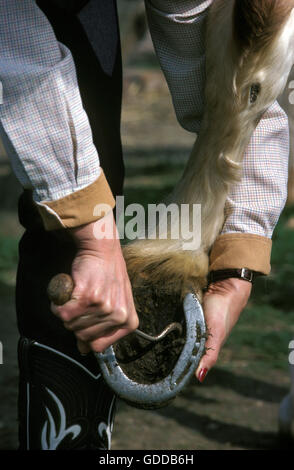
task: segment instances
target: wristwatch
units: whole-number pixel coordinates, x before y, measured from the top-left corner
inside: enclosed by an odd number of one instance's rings
[[[213,271],[210,272],[208,276],[208,285],[212,283],[230,278],[237,278],[242,279],[251,283],[253,283],[253,281],[257,276],[261,274],[255,271],[251,270],[247,268],[243,268],[239,269],[228,269]]]

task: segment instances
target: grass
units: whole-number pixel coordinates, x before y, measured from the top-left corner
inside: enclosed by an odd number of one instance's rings
[[[294,336],[294,311],[285,313],[283,310],[272,307],[270,304],[262,304],[251,300],[249,306],[245,309],[240,318],[224,348],[224,355],[234,359],[235,363],[250,363],[250,367],[256,371],[266,371],[270,369],[275,369],[288,370],[289,343]]]

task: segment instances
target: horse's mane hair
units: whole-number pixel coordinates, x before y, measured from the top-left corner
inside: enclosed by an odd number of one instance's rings
[[[257,51],[268,45],[281,30],[281,26],[288,18],[290,13],[294,6],[294,0],[235,0],[234,11],[234,18],[233,25],[234,37],[242,52],[245,56],[250,51]]]

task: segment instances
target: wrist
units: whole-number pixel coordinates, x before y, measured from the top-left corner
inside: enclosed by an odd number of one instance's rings
[[[227,302],[229,308],[234,307],[236,300],[239,306],[243,308],[246,306],[252,290],[252,283],[236,278],[228,278],[226,279],[220,280],[210,284],[207,288],[205,293],[205,297],[209,296],[213,294],[218,296],[221,296],[223,300]]]
[[[208,285],[222,280],[235,278],[238,279],[251,283],[253,283],[256,277],[262,274],[260,273],[250,269],[243,267],[245,268],[235,269],[232,268],[228,269],[213,270],[209,273],[208,278]]]
[[[104,217],[94,222],[80,226],[68,229],[68,231],[73,239],[79,251],[84,251],[92,253],[111,251],[115,250],[118,247],[120,247],[120,242],[112,210]]]

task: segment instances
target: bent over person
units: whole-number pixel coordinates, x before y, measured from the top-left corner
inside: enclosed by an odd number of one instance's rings
[[[121,87],[121,57],[115,0],[64,1],[0,0],[0,78],[3,85],[3,102],[0,106],[0,133],[15,173],[24,188],[19,204],[19,220],[26,230],[20,242],[16,294],[17,319],[20,336],[19,347],[19,429],[20,449],[109,449],[115,410],[115,396],[104,382],[95,359],[89,350],[100,352],[137,328],[138,320],[133,301],[131,287],[118,239],[96,240],[93,229],[106,221],[93,215],[95,205],[105,203],[114,209],[116,196],[122,194],[124,172],[120,135]],[[212,334],[207,341],[208,352],[201,360],[195,376],[201,381],[216,362],[220,349],[245,306],[251,291],[250,279],[254,273],[269,274],[270,268],[271,236],[286,199],[288,148],[288,118],[275,102],[262,117],[257,126],[244,157],[242,180],[234,186],[226,201],[224,225],[212,248],[209,269],[217,274],[204,297],[203,303],[206,320]],[[203,92],[205,81],[205,19],[212,0],[146,0],[148,19],[156,51],[170,89],[179,122],[187,130],[198,134],[204,107]],[[47,285],[54,275],[61,272],[71,272],[75,285],[72,298],[64,307],[51,306],[46,294]],[[242,280],[242,268],[246,268],[251,276]],[[103,217],[113,218],[112,210]]]

